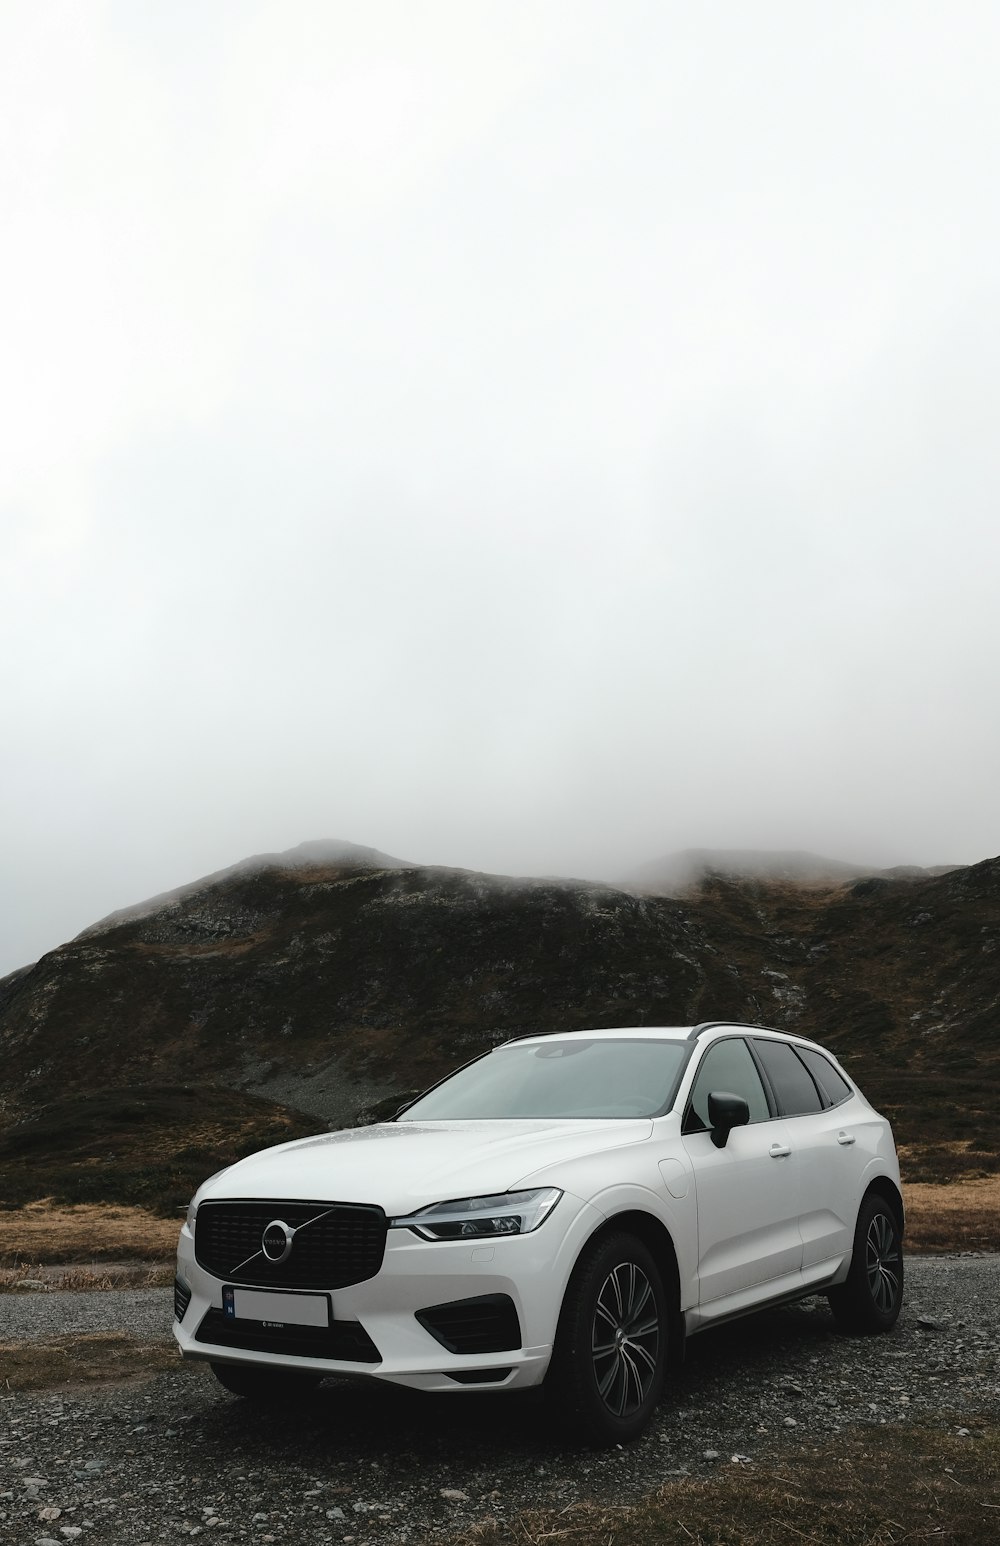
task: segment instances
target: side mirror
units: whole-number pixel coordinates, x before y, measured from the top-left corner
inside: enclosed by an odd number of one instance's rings
[[[711,1139],[716,1148],[725,1148],[731,1129],[749,1124],[749,1106],[744,1098],[727,1092],[710,1092],[708,1099],[708,1111],[711,1128]]]

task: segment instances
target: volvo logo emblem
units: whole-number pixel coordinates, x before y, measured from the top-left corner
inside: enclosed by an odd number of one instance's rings
[[[263,1253],[267,1260],[273,1264],[282,1264],[291,1253],[294,1231],[282,1220],[275,1220],[267,1225],[262,1236],[261,1245]]]

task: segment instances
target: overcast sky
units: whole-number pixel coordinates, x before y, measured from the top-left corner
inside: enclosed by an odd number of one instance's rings
[[[25,963],[108,912],[247,856],[321,837],[346,838],[420,861],[513,872],[612,876],[686,846],[804,847],[871,863],[972,862],[1000,851],[998,300],[1000,151],[1000,6],[974,3],[776,0],[314,0],[116,3],[0,0],[0,820],[0,972]]]

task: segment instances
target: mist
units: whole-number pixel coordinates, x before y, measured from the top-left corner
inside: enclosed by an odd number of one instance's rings
[[[1000,13],[992,5],[844,4],[833,14],[784,0],[757,4],[404,3],[74,8],[39,0],[5,8],[0,26],[4,232],[0,268],[10,338],[0,356],[4,449],[0,462],[0,675],[3,715],[0,973],[28,962],[108,912],[255,854],[326,836],[371,845],[415,862],[612,880],[679,847],[803,848],[868,865],[970,863],[1000,851],[995,810],[1000,768],[996,379]]]

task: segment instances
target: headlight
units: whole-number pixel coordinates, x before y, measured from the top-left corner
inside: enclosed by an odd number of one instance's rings
[[[437,1203],[406,1216],[392,1219],[389,1227],[408,1228],[428,1240],[482,1239],[525,1234],[538,1228],[551,1212],[562,1195],[558,1188],[546,1188],[535,1190],[453,1200]]]

